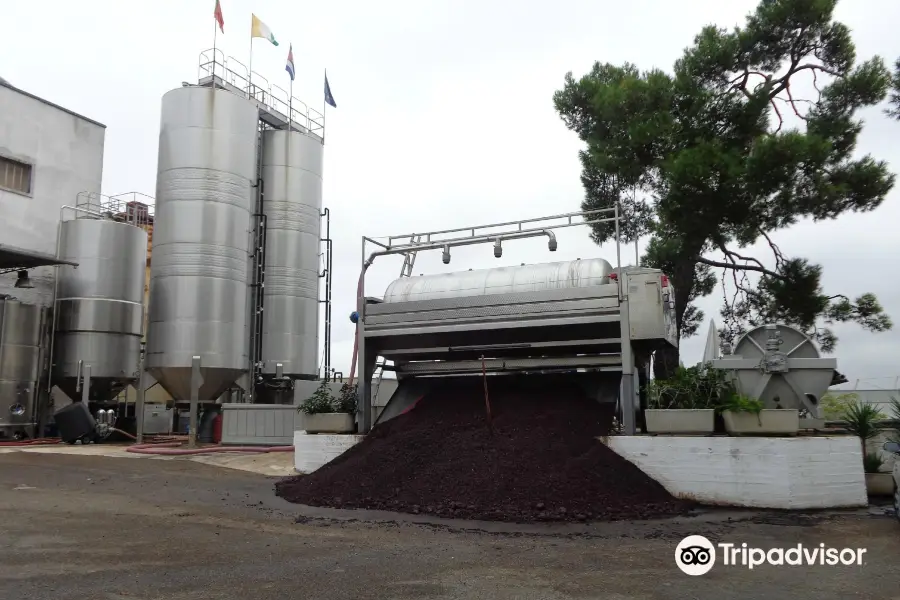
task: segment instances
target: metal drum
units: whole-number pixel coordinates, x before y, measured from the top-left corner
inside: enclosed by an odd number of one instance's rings
[[[245,98],[226,91],[194,86],[174,89],[163,96],[150,291],[147,370],[177,401],[190,398],[192,356],[201,357],[200,400],[213,400],[222,394],[248,367],[248,270],[257,150],[258,108]]]
[[[112,401],[125,386],[139,377],[140,349],[143,315],[143,298],[148,232],[134,225],[103,219],[76,219],[62,222],[60,226],[60,257],[78,262],[79,267],[61,266],[58,271],[56,336],[54,346],[53,382],[73,400],[80,400],[81,396],[77,389],[78,378],[90,374],[89,400],[103,404]]]
[[[265,282],[262,339],[262,374],[276,374],[276,364],[281,363],[285,376],[315,377],[318,371],[320,213],[322,205],[323,144],[318,140],[298,132],[268,131],[263,134],[263,156],[264,210],[266,220]]]
[[[9,297],[0,297],[0,436],[9,437],[22,433],[33,436],[39,412],[40,386],[46,367],[46,349],[49,338],[49,309],[39,305],[25,304]]]
[[[611,264],[602,258],[590,259],[475,270],[461,272],[402,278],[393,281],[387,288],[384,297],[384,302],[396,302],[419,301],[500,294],[531,292],[559,289],[587,287],[611,283],[609,276],[614,270]]]

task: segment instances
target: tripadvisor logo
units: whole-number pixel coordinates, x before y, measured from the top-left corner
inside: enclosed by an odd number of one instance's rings
[[[675,552],[675,562],[679,569],[687,575],[696,576],[707,574],[717,562],[724,566],[741,566],[750,569],[763,565],[784,566],[810,566],[863,565],[863,556],[867,550],[859,548],[840,548],[829,547],[822,543],[817,546],[805,546],[801,544],[787,548],[778,548],[764,549],[750,546],[746,543],[737,544],[721,542],[715,545],[704,536],[694,535],[684,538],[677,546]]]

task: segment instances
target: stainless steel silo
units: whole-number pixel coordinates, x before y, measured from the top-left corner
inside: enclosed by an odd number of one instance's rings
[[[320,216],[322,205],[323,144],[320,140],[298,132],[272,130],[263,133],[262,179],[264,186],[263,211],[266,217],[265,277],[260,372],[265,375],[274,375],[280,362],[284,376],[309,378],[317,375],[318,365]]]
[[[61,266],[58,271],[56,303],[57,311],[52,381],[73,400],[81,400],[77,382],[90,376],[89,400],[102,404],[113,401],[117,394],[139,376],[140,354],[143,320],[143,297],[148,235],[144,229],[135,225],[103,219],[74,219],[60,223],[60,257],[78,262],[79,267]]]
[[[0,297],[0,434],[7,438],[22,432],[33,437],[38,416],[41,393],[40,383],[45,373],[49,331],[49,309],[43,306],[26,304],[9,297]]]
[[[174,89],[163,96],[159,148],[156,206],[153,237],[146,364],[148,372],[177,400],[190,399],[192,356],[201,357],[200,400],[214,400],[248,368],[248,263],[256,173],[258,108],[247,99],[225,91],[193,86]]]

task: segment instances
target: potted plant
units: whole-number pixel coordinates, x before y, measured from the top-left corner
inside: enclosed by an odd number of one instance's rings
[[[798,409],[765,409],[762,401],[734,392],[720,407],[726,431],[732,435],[796,435],[800,426]]]
[[[843,415],[844,426],[846,430],[859,438],[862,452],[867,493],[871,496],[893,495],[893,478],[891,474],[880,472],[884,461],[878,453],[869,453],[866,447],[867,441],[876,438],[879,433],[878,421],[882,420],[884,416],[880,409],[864,402],[857,400],[847,406]]]
[[[644,412],[646,433],[712,434],[715,427],[715,406],[720,402],[721,398],[730,392],[731,385],[727,380],[723,371],[707,367],[679,367],[671,379],[651,381],[646,388],[648,408]]]
[[[863,465],[864,469],[867,495],[872,496],[892,496],[894,493],[894,482],[892,473],[881,472],[884,462],[883,458],[877,453],[871,452],[865,454],[863,458]]]
[[[331,392],[327,381],[323,380],[315,392],[299,406],[298,410],[304,413],[303,428],[308,434],[323,433],[351,433],[354,428],[355,407],[353,411],[344,411],[347,407],[336,401]]]

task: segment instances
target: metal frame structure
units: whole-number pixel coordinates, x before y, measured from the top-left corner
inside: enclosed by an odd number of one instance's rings
[[[389,236],[386,243],[364,236],[362,240],[362,262],[357,301],[357,337],[359,369],[359,431],[368,432],[372,425],[372,402],[373,380],[379,355],[394,362],[398,377],[479,374],[484,370],[494,373],[518,371],[560,371],[621,372],[620,407],[626,434],[635,432],[634,359],[631,338],[628,296],[619,275],[614,283],[581,289],[574,289],[383,304],[381,299],[365,296],[365,273],[377,257],[440,249],[447,258],[452,247],[493,243],[497,257],[504,241],[547,236],[550,252],[556,249],[555,229],[604,223],[615,224],[616,272],[622,274],[619,205],[612,208],[438,231]],[[466,332],[491,330],[498,343],[473,345]],[[367,254],[369,243],[381,248]]]
[[[198,82],[200,86],[214,86],[245,97],[256,102],[260,110],[260,119],[270,126],[277,129],[289,129],[309,134],[324,139],[325,118],[323,113],[309,106],[280,87],[269,83],[267,79],[255,71],[251,71],[242,63],[233,57],[226,57],[221,49],[212,48],[199,53]]]
[[[330,232],[330,209],[326,207],[320,214],[320,218],[324,218],[325,224],[325,230],[324,237],[321,237],[321,219],[320,223],[320,243],[324,245],[325,265],[319,277],[325,279],[325,299],[318,302],[325,305],[324,326],[323,375],[324,380],[329,381],[332,376],[331,369],[331,331],[332,309],[333,253],[333,242]]]

